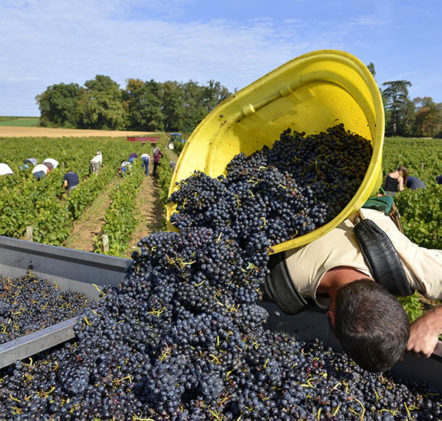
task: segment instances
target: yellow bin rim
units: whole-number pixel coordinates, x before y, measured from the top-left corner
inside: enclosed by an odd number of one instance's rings
[[[244,152],[247,156],[266,145],[270,147],[279,138],[279,134],[288,127],[311,134],[318,133],[342,122],[346,129],[372,141],[373,153],[366,174],[357,192],[346,206],[333,220],[309,233],[272,246],[274,254],[307,244],[327,233],[360,209],[365,202],[379,187],[382,181],[382,153],[384,137],[384,110],[380,91],[370,71],[359,59],[349,53],[337,50],[318,50],[295,58],[270,72],[229,97],[208,114],[193,132],[180,154],[170,185],[169,195],[178,188],[177,184],[199,170],[214,178],[225,173],[226,166],[237,153]],[[167,207],[167,224],[169,230],[176,230],[170,222],[170,218],[176,206],[171,202]]]

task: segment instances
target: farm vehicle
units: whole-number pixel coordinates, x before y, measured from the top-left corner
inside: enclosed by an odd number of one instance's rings
[[[170,133],[170,136],[168,144],[168,148],[172,150],[180,148],[181,149],[182,149],[182,145],[188,141],[183,138],[183,134],[179,132],[172,132],[174,133]]]

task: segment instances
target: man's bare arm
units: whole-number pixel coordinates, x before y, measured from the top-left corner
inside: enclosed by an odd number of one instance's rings
[[[442,332],[442,305],[441,305],[430,310],[411,324],[409,340],[407,346],[407,350],[415,353],[421,356],[430,357],[436,346],[438,341],[438,337]]]

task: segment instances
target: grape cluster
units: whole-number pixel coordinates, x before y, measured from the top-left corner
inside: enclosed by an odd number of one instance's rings
[[[73,317],[83,311],[89,304],[87,298],[82,294],[70,291],[58,291],[55,283],[44,279],[40,279],[31,273],[16,279],[0,277],[0,344],[55,324]]]
[[[172,198],[180,206],[180,216],[173,217],[180,233],[157,232],[141,240],[124,281],[119,288],[104,288],[102,298],[83,313],[76,327],[77,339],[28,361],[18,362],[0,373],[0,416],[8,419],[89,420],[99,419],[200,421],[213,420],[346,420],[441,419],[440,398],[430,386],[395,382],[388,376],[364,372],[343,354],[336,352],[317,341],[309,343],[266,329],[267,311],[259,305],[262,295],[262,283],[267,273],[268,247],[286,236],[281,230],[290,230],[289,214],[297,208],[296,229],[306,232],[321,223],[314,221],[339,205],[315,199],[315,189],[273,165],[291,150],[284,142],[302,140],[297,147],[302,160],[297,165],[307,162],[305,169],[295,170],[308,177],[317,172],[308,157],[332,152],[309,152],[303,135],[286,132],[281,136],[281,146],[259,152],[250,157],[238,156],[229,164],[227,177],[212,179],[200,173],[181,183],[180,189]],[[338,127],[316,138],[335,136],[338,143],[350,135]],[[347,173],[347,167],[327,169],[329,178]],[[366,146],[351,146],[354,154]],[[279,201],[295,198],[286,206]],[[335,197],[346,197],[344,191]]]
[[[289,129],[283,132],[271,149],[266,146],[248,157],[242,153],[234,157],[227,167],[227,175],[213,179],[200,172],[196,172],[190,177],[179,184],[180,189],[171,195],[170,201],[177,204],[177,212],[172,215],[171,222],[179,229],[187,227],[210,227],[216,232],[222,232],[237,240],[242,247],[247,246],[253,251],[267,246],[268,242],[276,244],[307,233],[332,220],[340,212],[356,193],[366,173],[372,154],[371,143],[362,137],[347,132],[341,124],[319,134],[307,136],[303,133],[293,132]]]

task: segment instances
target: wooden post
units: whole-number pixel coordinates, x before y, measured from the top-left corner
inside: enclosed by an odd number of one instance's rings
[[[109,252],[109,239],[107,234],[103,234],[102,240],[103,242],[103,251],[106,252],[104,253]]]
[[[33,227],[31,226],[26,226],[26,240],[31,241],[33,241]]]

